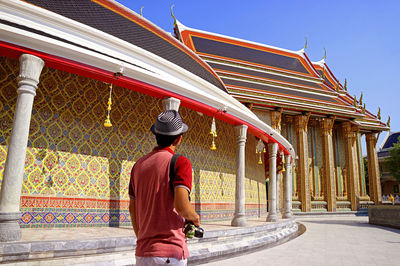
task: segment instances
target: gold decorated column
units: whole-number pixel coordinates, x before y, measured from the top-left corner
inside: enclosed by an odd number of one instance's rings
[[[348,177],[347,185],[348,191],[348,198],[351,203],[351,210],[356,212],[359,208],[359,187],[357,166],[356,149],[357,127],[351,124],[351,122],[344,122],[343,127],[345,139],[345,149],[346,165]]]
[[[301,210],[304,212],[311,212],[311,200],[310,189],[308,159],[308,149],[307,126],[309,120],[310,112],[305,114],[296,116],[296,121],[295,119],[296,127],[297,143],[298,159],[297,170],[298,175],[297,178],[300,178],[300,190]]]
[[[372,133],[368,133],[366,136],[367,153],[368,167],[369,187],[371,200],[374,201],[375,205],[381,204],[382,202],[380,176],[378,160],[376,148],[377,139],[376,134]]]
[[[324,191],[325,189],[325,198],[327,205],[328,211],[332,212],[336,211],[336,193],[334,165],[333,147],[332,134],[332,130],[334,123],[334,118],[323,118],[321,121],[322,136],[323,152],[323,165],[325,182],[323,182],[325,186]]]

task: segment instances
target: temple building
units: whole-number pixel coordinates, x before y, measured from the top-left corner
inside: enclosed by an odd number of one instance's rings
[[[311,63],[305,51],[305,47],[297,52],[190,28],[175,20],[175,33],[178,39],[195,52],[214,69],[225,85],[229,93],[255,113],[260,119],[282,134],[295,148],[297,155],[293,172],[292,193],[293,211],[356,211],[366,207],[370,204],[378,204],[382,201],[381,196],[380,180],[376,151],[377,134],[383,130],[388,130],[388,126],[380,121],[380,113],[376,116],[367,110],[361,94],[359,100],[349,95],[346,80],[343,86],[336,78],[325,61],[326,56],[320,61]],[[366,136],[369,176],[369,192],[366,188],[361,139],[362,135]],[[278,192],[282,208],[283,196],[283,184],[278,177]]]
[[[392,175],[387,164],[386,159],[390,157],[390,150],[393,149],[395,143],[399,142],[400,132],[389,132],[380,146],[378,154],[378,159],[380,168],[381,176],[381,180],[382,194],[386,199],[391,195],[395,195],[400,196],[400,185],[398,181]]]
[[[1,185],[0,208],[0,241],[19,240],[21,228],[109,226],[130,226],[128,187],[131,169],[137,159],[149,152],[156,144],[150,128],[157,115],[164,109],[177,109],[190,128],[177,152],[191,159],[193,170],[192,201],[203,222],[230,219],[233,226],[246,226],[246,218],[266,216],[268,222],[291,217],[292,211],[356,211],[370,204],[379,204],[381,200],[380,179],[376,149],[377,133],[389,127],[376,116],[367,111],[363,102],[350,96],[345,85],[339,83],[324,61],[313,63],[307,57],[304,49],[296,52],[188,28],[175,21],[175,37],[114,0],[88,0],[60,1],[30,0],[24,1],[10,0],[0,2],[0,111],[0,169]],[[366,135],[369,169],[369,192],[366,188],[361,146],[361,135]]]

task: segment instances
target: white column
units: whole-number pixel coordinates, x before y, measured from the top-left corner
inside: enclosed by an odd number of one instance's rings
[[[20,218],[20,200],[23,178],[30,123],[33,103],[34,98],[36,94],[37,85],[39,81],[39,77],[44,65],[44,61],[36,56],[24,54],[20,58],[20,74],[18,77],[18,96],[15,111],[11,135],[8,150],[3,179],[1,187],[0,204],[0,241],[15,241],[21,239],[21,234],[18,222]]]
[[[237,139],[237,143],[238,147],[237,146],[236,179],[235,202],[235,211],[234,216],[231,223],[232,226],[246,226],[245,209],[245,147],[247,131],[247,126],[245,125],[235,126],[235,130]]]
[[[284,179],[285,179],[284,184],[285,188],[284,189],[284,211],[283,218],[291,218],[292,216],[292,171],[291,156],[289,155],[285,155],[285,167],[286,169]]]
[[[167,97],[169,98],[164,98],[162,101],[163,107],[164,105],[164,110],[174,110],[179,111],[179,109],[181,101],[179,99],[171,97]]]
[[[270,178],[269,187],[269,191],[268,195],[269,199],[269,210],[267,218],[268,223],[269,222],[274,222],[278,221],[277,214],[276,216],[277,202],[277,190],[276,169],[276,164],[278,145],[277,143],[269,143],[268,145],[269,157],[269,180]]]

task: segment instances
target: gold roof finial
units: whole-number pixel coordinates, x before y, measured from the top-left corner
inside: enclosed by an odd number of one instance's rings
[[[357,106],[357,102],[356,95],[354,95],[354,99],[353,104],[356,108]]]
[[[307,49],[308,44],[307,37],[305,37],[305,44],[303,48],[304,50]]]
[[[381,117],[381,108],[379,107],[378,110],[377,117],[380,121]]]
[[[391,119],[389,114],[388,119],[386,123],[389,128],[390,128],[390,121]]]
[[[143,10],[144,6],[142,6],[140,10],[140,15],[143,16]]]
[[[174,4],[171,6],[171,15],[173,19],[174,17],[174,26],[178,25],[177,24],[177,20],[176,17],[175,17],[173,12]]]
[[[321,72],[321,76],[324,80],[325,78],[325,68],[324,66]]]
[[[347,90],[347,79],[345,79],[344,88],[346,92]]]
[[[326,57],[326,49],[324,47],[324,56],[323,58],[325,61]]]
[[[361,106],[363,104],[362,99],[363,101],[363,92],[361,92],[361,95],[359,101]]]

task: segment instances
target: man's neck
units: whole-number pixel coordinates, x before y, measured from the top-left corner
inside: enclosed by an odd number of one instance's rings
[[[167,148],[171,149],[174,153],[175,151],[176,146],[172,145]]]

